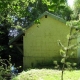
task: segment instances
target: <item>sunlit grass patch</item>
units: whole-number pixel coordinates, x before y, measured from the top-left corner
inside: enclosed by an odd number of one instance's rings
[[[19,75],[12,80],[60,80],[61,78],[61,71],[60,70],[46,69],[30,69],[32,70],[24,71],[21,73],[19,74],[21,75]],[[80,80],[80,71],[78,70],[74,70],[72,71],[65,71],[64,74],[64,80]]]

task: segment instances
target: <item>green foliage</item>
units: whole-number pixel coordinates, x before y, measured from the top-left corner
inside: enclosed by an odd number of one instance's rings
[[[8,50],[8,42],[9,42],[9,38],[8,38],[8,30],[7,30],[9,26],[9,25],[7,25],[8,23],[7,24],[5,23],[3,25],[0,25],[0,57],[2,53],[4,53],[4,51]],[[4,26],[3,26],[4,25]]]
[[[72,21],[68,21],[67,24],[68,25],[74,28],[78,28],[79,31],[80,25],[80,21],[78,20],[70,20]]]
[[[60,54],[62,57],[66,57],[65,51],[61,49],[60,50]]]
[[[67,39],[70,39],[70,34],[68,34],[67,37]]]
[[[60,66],[57,61],[53,61],[53,63],[55,66],[54,67],[55,69],[59,69],[60,67]]]
[[[49,11],[53,12],[54,14],[59,16],[67,20],[70,20],[71,19],[70,15],[72,14],[72,11],[68,5],[67,6],[66,0],[50,0],[52,1],[48,2],[48,5],[47,3]]]
[[[0,56],[0,77],[1,79],[0,80],[6,79],[6,78],[10,77],[10,79],[12,75],[13,76],[11,72],[12,63],[11,62],[11,56],[9,54],[9,59],[8,60],[6,59],[2,59]],[[17,68],[17,69],[21,68],[21,66],[15,68]]]
[[[11,56],[9,55],[9,60],[6,59],[2,59],[0,58],[0,77],[2,77],[2,80],[3,80],[3,78],[5,78],[5,76],[11,76],[11,66],[13,65],[11,64]],[[7,65],[7,64],[9,64]],[[4,75],[5,75],[5,76]]]
[[[76,66],[78,64],[76,63],[72,63],[72,66]]]
[[[80,9],[80,0],[74,0],[74,5],[73,14],[71,16],[73,21],[74,20],[78,20],[79,19]]]
[[[75,0],[74,3],[74,8],[77,14],[78,13],[80,12],[80,0]]]
[[[63,44],[62,44],[60,40],[59,39],[58,43],[62,48],[60,50],[60,55],[62,56],[61,63],[63,64],[62,69],[62,71],[61,80],[63,80],[64,71],[65,69],[72,70],[72,68],[76,66],[77,64],[76,63],[72,63],[68,61],[67,63],[67,60],[74,55],[74,51],[70,51],[76,49],[78,48],[76,47],[80,44],[79,43],[73,44],[71,44],[71,40],[72,40],[78,37],[79,29],[79,22],[75,23],[77,22],[73,23],[75,22],[68,22],[70,23],[66,23],[71,27],[70,32],[71,33],[67,35],[68,44],[66,48]],[[73,30],[74,28],[75,32],[72,32],[72,28]],[[77,28],[75,27],[78,26]],[[78,24],[77,25],[77,23],[78,23]],[[76,30],[76,29],[77,29],[78,30]]]
[[[61,60],[61,64],[62,62],[64,65],[65,61],[65,58],[62,58]]]
[[[4,1],[0,0],[0,13],[1,17],[0,15],[1,21],[2,21],[6,19],[7,21],[8,19],[8,23],[9,22],[13,21],[12,16],[14,16],[20,18],[24,17],[28,17],[28,19],[32,19],[33,20],[37,18],[35,17],[37,17],[42,13],[45,11],[51,10],[49,11],[54,11],[55,14],[61,15],[65,14],[63,15],[66,16],[65,12],[66,10],[68,14],[69,12],[70,14],[71,10],[69,10],[68,6],[64,4],[66,3],[67,5],[66,0],[22,0],[24,1],[20,0],[15,0],[17,1],[12,0],[8,1],[10,0],[6,0]],[[31,7],[31,11],[29,10]],[[70,15],[69,13],[68,15]]]
[[[37,24],[40,24],[40,20],[38,19],[34,21],[36,25]]]

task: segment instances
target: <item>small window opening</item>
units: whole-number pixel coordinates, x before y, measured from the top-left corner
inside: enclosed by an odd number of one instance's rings
[[[45,15],[45,18],[47,18],[47,15]]]

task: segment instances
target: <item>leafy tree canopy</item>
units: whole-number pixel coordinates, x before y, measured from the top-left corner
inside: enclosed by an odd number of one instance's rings
[[[0,19],[1,17],[0,22],[4,20],[6,17],[6,20],[10,21],[9,22],[13,21],[14,17],[13,19],[14,16],[18,18],[27,17],[27,19],[31,21],[32,20],[39,16],[40,14],[47,10],[54,12],[53,13],[62,17],[63,14],[64,17],[67,16],[65,13],[66,10],[70,15],[71,12],[67,5],[66,4],[66,0],[0,0]]]
[[[74,3],[74,10],[77,12],[75,13],[80,13],[80,0],[75,0]]]
[[[73,20],[78,20],[79,19],[80,9],[80,0],[74,0],[74,5],[73,14],[71,16]]]

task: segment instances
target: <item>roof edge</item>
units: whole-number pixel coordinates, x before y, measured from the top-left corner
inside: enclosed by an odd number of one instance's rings
[[[66,21],[62,18],[55,15],[47,11],[44,12],[44,13],[39,16],[36,20],[37,20],[43,17],[43,16],[47,15],[57,20],[58,20],[63,23],[66,24]],[[9,41],[8,45],[10,45],[18,38],[25,32],[21,31],[16,37]],[[33,25],[34,24],[36,23],[34,22],[35,20],[27,27],[25,28],[27,29]]]

